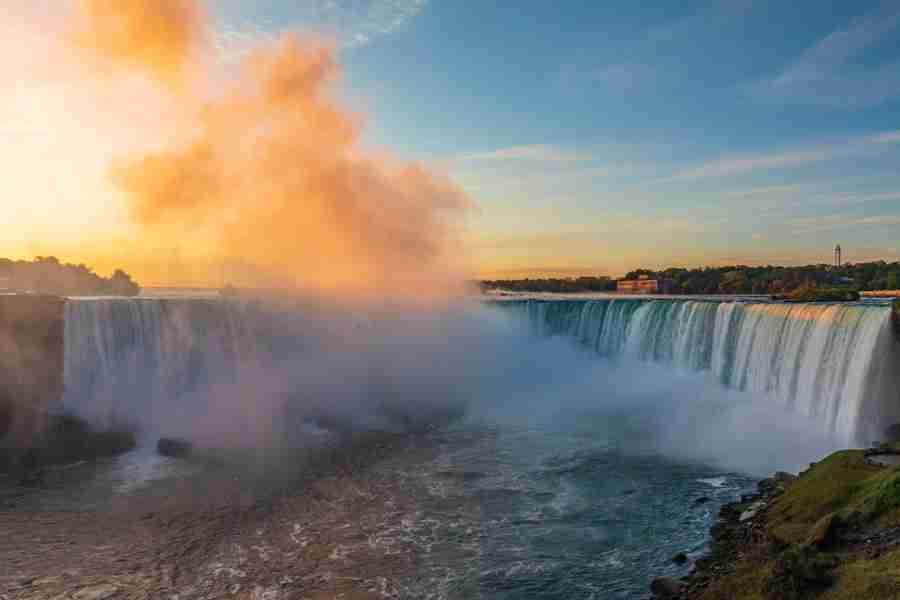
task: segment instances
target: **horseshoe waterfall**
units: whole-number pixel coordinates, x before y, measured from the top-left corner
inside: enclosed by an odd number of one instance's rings
[[[823,429],[863,443],[877,438],[885,427],[900,421],[900,343],[891,325],[891,306],[886,304],[799,304],[732,301],[610,298],[590,300],[513,300],[491,303],[526,323],[533,333],[543,336],[567,336],[598,355],[598,360],[651,362],[677,369],[703,373],[722,386],[764,396],[787,410],[811,417]],[[191,392],[235,375],[249,364],[271,363],[298,349],[305,325],[296,319],[290,329],[272,315],[248,305],[224,300],[68,300],[65,312],[65,407],[95,420],[122,419],[146,423],[158,420],[159,409],[189,411],[202,395]],[[163,397],[165,407],[156,406]]]
[[[726,387],[762,394],[787,409],[813,418],[824,429],[863,442],[879,437],[885,427],[900,420],[899,344],[891,326],[891,307],[886,304],[803,304],[691,300],[625,299],[592,300],[528,300],[499,302],[505,309],[526,318],[535,334],[569,336],[606,359],[618,360],[628,358],[668,365],[674,368],[704,372]]]

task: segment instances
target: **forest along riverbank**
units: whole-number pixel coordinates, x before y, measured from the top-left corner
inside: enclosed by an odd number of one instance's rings
[[[780,472],[759,483],[757,493],[744,495],[738,501],[722,506],[716,523],[711,530],[711,551],[696,562],[691,574],[679,579],[662,577],[652,581],[651,590],[657,598],[704,600],[787,600],[814,598],[825,600],[880,600],[900,597],[900,444],[894,443],[867,450],[845,450],[832,454],[796,476]]]

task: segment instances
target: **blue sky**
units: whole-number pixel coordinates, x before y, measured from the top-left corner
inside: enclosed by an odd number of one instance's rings
[[[714,2],[642,2],[402,0],[215,0],[222,49],[236,53],[253,40],[287,30],[322,32],[340,39],[344,79],[341,95],[368,119],[367,142],[445,169],[469,192],[479,209],[470,219],[467,241],[484,275],[608,273],[615,275],[638,266],[827,261],[834,243],[841,242],[850,261],[900,257],[900,2],[786,2],[746,0]]]

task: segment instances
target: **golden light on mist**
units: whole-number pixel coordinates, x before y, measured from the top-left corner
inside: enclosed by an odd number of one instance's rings
[[[46,113],[46,124],[60,134],[50,150],[55,160],[43,163],[38,151],[28,159],[31,167],[20,172],[17,188],[41,194],[41,179],[54,181],[61,196],[43,205],[63,209],[41,226],[39,214],[31,221],[36,235],[60,235],[46,246],[64,248],[81,247],[77,259],[109,264],[111,256],[121,266],[144,265],[135,275],[161,282],[165,274],[149,272],[176,253],[178,261],[211,268],[206,282],[220,283],[223,270],[212,265],[240,264],[244,283],[300,288],[329,293],[429,295],[460,289],[465,276],[459,230],[471,200],[448,177],[424,166],[365,152],[359,146],[363,120],[343,108],[332,95],[341,72],[330,44],[288,35],[254,49],[238,66],[222,67],[204,34],[211,29],[200,3],[194,0],[78,0],[63,23],[55,25],[58,35],[28,40],[30,45],[42,44],[50,65],[31,83],[34,96],[61,103]],[[85,214],[93,215],[84,232],[65,232],[67,219]],[[58,164],[67,155],[72,159],[67,169]]]

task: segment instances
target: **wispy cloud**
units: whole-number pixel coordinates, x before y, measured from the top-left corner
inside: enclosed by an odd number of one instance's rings
[[[723,158],[707,162],[695,167],[676,173],[672,179],[689,180],[736,175],[758,170],[764,170],[782,168],[827,160],[833,158],[841,152],[840,148],[829,146],[820,148],[782,152],[763,155]]]
[[[350,48],[366,45],[380,38],[399,31],[426,9],[429,0],[314,0],[309,2],[296,2],[276,21],[255,12],[252,3],[233,2],[232,8],[222,10],[216,29],[212,34],[222,58],[227,60],[242,56],[258,43],[268,41],[287,31],[314,32],[334,37],[341,47]]]
[[[678,171],[663,181],[692,180],[732,176],[758,171],[780,169],[814,163],[823,162],[839,158],[879,151],[878,146],[900,143],[900,132],[890,131],[867,136],[819,144],[762,154],[725,157],[709,161]]]
[[[607,213],[592,216],[590,225],[575,228],[571,227],[549,231],[544,230],[502,235],[482,235],[472,241],[472,246],[482,249],[489,248],[534,248],[578,245],[590,240],[607,242],[649,235],[698,234],[717,230],[726,219],[700,216],[668,215],[656,215],[652,216],[623,213]]]
[[[885,8],[852,20],[846,27],[835,31],[820,40],[787,65],[777,74],[749,87],[750,94],[757,99],[782,103],[798,103],[824,105],[834,108],[854,108],[876,105],[900,94],[900,60],[894,57],[873,65],[853,62],[863,53],[889,40],[900,26],[900,10],[895,3],[886,3]]]
[[[564,64],[560,70],[559,83],[567,88],[585,86],[591,86],[603,89],[605,92],[614,94],[619,93],[632,92],[640,88],[658,85],[670,80],[667,74],[651,64],[638,62],[631,62],[608,64],[581,64],[575,62]]]
[[[900,215],[877,215],[864,217],[840,215],[828,215],[826,216],[795,219],[791,221],[792,234],[797,235],[861,227],[875,227],[896,226],[900,225]]]
[[[900,143],[900,130],[896,130],[894,131],[886,132],[875,135],[870,138],[871,141],[877,143]]]
[[[562,162],[587,162],[593,159],[592,155],[587,152],[569,149],[548,145],[520,145],[479,152],[471,153],[458,156],[455,160],[462,161],[517,161]]]

